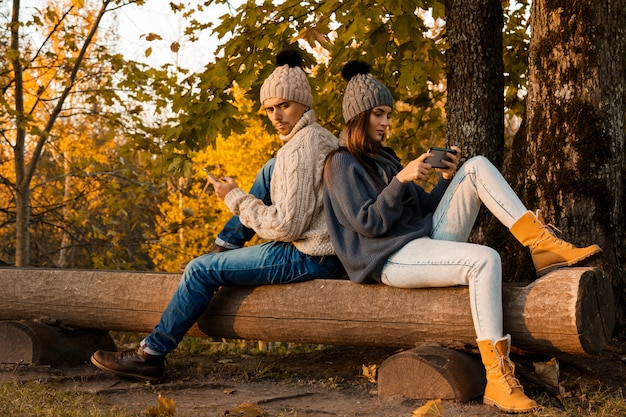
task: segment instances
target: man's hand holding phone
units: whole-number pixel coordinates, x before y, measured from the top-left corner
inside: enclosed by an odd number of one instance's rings
[[[215,176],[209,171],[205,169],[206,174],[207,172],[209,182],[212,184],[215,191],[218,196],[222,199],[233,189],[238,187],[237,183],[233,178],[226,176],[219,179]]]

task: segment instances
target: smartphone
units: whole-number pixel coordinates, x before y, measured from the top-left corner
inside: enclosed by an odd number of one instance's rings
[[[204,170],[206,174],[214,180],[219,182],[220,180],[211,173],[212,172],[207,169],[208,168],[203,168],[203,172]]]
[[[444,160],[451,162],[449,158],[446,158],[445,154],[448,152],[452,154],[456,154],[456,150],[445,148],[439,148],[433,147],[427,151],[435,155],[432,157],[426,158],[424,162],[429,163],[434,168],[441,168],[446,169],[447,167],[440,161]]]

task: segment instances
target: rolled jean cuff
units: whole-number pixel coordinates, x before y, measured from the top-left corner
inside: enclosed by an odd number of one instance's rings
[[[218,236],[215,240],[215,244],[226,248],[230,250],[239,248],[242,246],[235,245],[225,241]]]
[[[143,339],[140,343],[141,348],[147,353],[154,356],[162,356],[166,354],[159,352],[151,348],[146,344],[145,339]]]

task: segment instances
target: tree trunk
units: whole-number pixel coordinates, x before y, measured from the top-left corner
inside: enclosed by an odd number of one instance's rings
[[[446,5],[446,26],[449,48],[446,54],[447,73],[446,136],[448,145],[458,145],[462,150],[464,156],[462,160],[478,155],[486,156],[497,168],[502,168],[504,149],[504,69],[502,48],[503,40],[503,10],[499,0],[466,1],[462,0],[447,0]],[[492,217],[486,209],[481,210],[469,240],[473,242],[493,245],[492,241],[486,241],[486,229]]]
[[[69,219],[71,210],[70,211],[69,202],[71,201],[72,181],[71,169],[68,155],[64,152],[62,155],[64,175],[64,185],[63,198],[64,206],[62,210],[64,220],[65,219]],[[68,230],[63,227],[61,235],[61,243],[58,257],[54,265],[59,268],[68,268],[70,265],[73,251],[72,246],[72,239]]]
[[[30,237],[29,233],[30,215],[30,189],[27,185],[25,188],[19,186],[16,190],[16,247],[15,266],[29,266],[29,261]]]
[[[16,53],[11,60],[14,76],[15,114],[15,127],[14,166],[16,178],[16,243],[15,266],[27,266],[29,262],[29,213],[30,195],[29,182],[26,178],[26,164],[25,160],[26,144],[26,120],[24,108],[23,81],[23,69],[20,55]],[[12,11],[11,38],[11,49],[16,52],[20,51],[19,17],[20,1],[14,0]]]
[[[527,109],[528,123],[525,144],[516,143],[515,149],[522,151],[512,157],[520,162],[512,167],[512,174],[523,182],[523,201],[542,210],[544,217],[559,228],[564,239],[579,246],[597,243],[603,248],[602,268],[617,290],[619,310],[619,327],[624,327],[626,314],[625,236],[624,177],[626,173],[625,138],[625,83],[626,1],[620,0],[597,2],[590,0],[568,3],[540,0],[532,2],[530,23],[532,30],[529,61]]]
[[[446,26],[449,48],[446,54],[447,72],[447,102],[446,106],[447,122],[446,133],[447,141],[450,145],[455,144],[461,148],[467,158],[477,155],[483,155],[492,161],[499,169],[502,165],[503,159],[504,127],[504,110],[503,105],[504,73],[502,48],[503,10],[499,0],[466,1],[462,0],[447,0],[446,5]]]

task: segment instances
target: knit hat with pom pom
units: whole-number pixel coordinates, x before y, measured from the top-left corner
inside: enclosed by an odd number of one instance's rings
[[[267,98],[280,98],[297,102],[310,108],[313,101],[310,84],[305,73],[302,68],[302,58],[298,51],[291,49],[284,49],[276,55],[276,68],[263,83],[260,90],[260,99],[262,104]]]
[[[370,68],[367,63],[360,61],[349,61],[344,67],[342,71],[342,76],[349,81],[345,90],[342,105],[342,111],[344,119],[346,123],[359,114],[379,106],[386,105],[393,108],[394,102],[392,95],[389,89],[375,78],[370,72]]]

